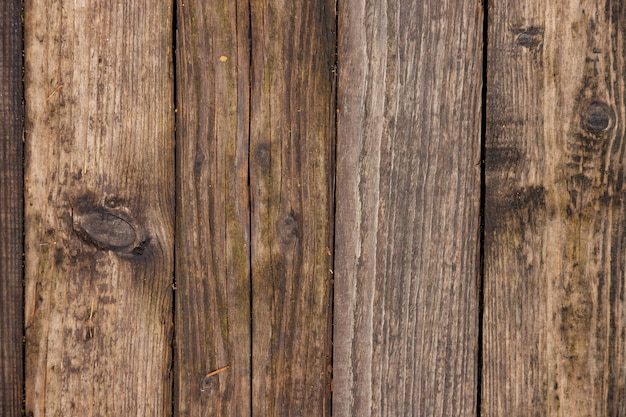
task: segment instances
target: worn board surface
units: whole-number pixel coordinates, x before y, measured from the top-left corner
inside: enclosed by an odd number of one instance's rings
[[[252,407],[254,416],[328,415],[330,404],[330,323],[333,209],[332,195],[334,118],[333,67],[335,60],[335,1],[289,2],[270,0],[251,2],[251,82],[250,167],[252,271]]]
[[[486,155],[485,301],[482,415],[618,416],[626,414],[625,367],[625,309],[624,300],[625,254],[624,119],[626,9],[622,1],[548,2],[550,1],[493,2],[489,11]]]
[[[251,412],[250,251],[248,171],[249,111],[249,2],[221,0],[217,1],[178,1],[177,66],[178,87],[177,136],[177,194],[176,281],[176,416],[249,416]]]
[[[23,248],[22,226],[23,222],[23,177],[22,156],[23,152],[22,131],[23,108],[22,69],[22,29],[20,17],[21,1],[10,0],[3,3],[0,13],[0,99],[0,318],[0,397],[0,415],[8,417],[22,416],[23,362],[22,344],[23,320],[22,252]]]
[[[131,2],[48,1],[25,2],[26,114],[26,313],[26,414],[36,416],[166,416],[172,408],[170,365],[171,359],[174,204],[174,125],[172,55],[172,3],[159,0]]]
[[[477,400],[479,205],[480,187],[480,125],[482,37],[482,8],[479,2],[443,1],[374,1],[348,0],[339,3],[339,56],[337,180],[333,416],[395,416],[400,415],[475,416]]]

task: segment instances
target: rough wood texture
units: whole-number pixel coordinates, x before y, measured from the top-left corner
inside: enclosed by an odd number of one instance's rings
[[[160,416],[169,414],[172,407],[170,367],[171,359],[174,195],[174,130],[171,2],[158,0],[130,2],[30,1],[25,3],[26,17],[26,219],[26,414],[36,416]]]
[[[177,69],[178,75],[177,174],[176,303],[176,416],[249,416],[251,411],[251,344],[250,304],[248,151],[249,131],[249,15],[248,1],[222,0],[216,1],[187,0],[178,2]],[[217,374],[209,374],[226,366],[230,366]]]
[[[329,415],[330,383],[330,296],[331,273],[333,148],[335,106],[333,96],[335,49],[335,5],[333,0],[294,2],[271,0],[251,2],[251,32],[252,46],[250,173],[252,221],[252,340],[253,416]]]
[[[487,99],[484,358],[482,411],[484,416],[626,416],[626,371],[624,367],[626,312],[624,301],[626,198],[624,183],[624,144],[626,68],[626,10],[623,1],[552,2],[538,0],[493,2],[490,10]]]
[[[482,8],[479,2],[399,0],[346,0],[339,4],[339,60],[336,241],[333,416],[472,416],[476,414],[477,386],[479,205],[480,187],[480,117],[482,37]]]
[[[0,73],[0,318],[0,398],[0,415],[8,417],[22,416],[23,363],[22,344],[23,310],[22,263],[23,239],[22,235],[23,215],[23,175],[22,156],[23,152],[22,131],[23,108],[22,99],[22,34],[20,17],[21,1],[10,0],[3,3],[0,9]]]

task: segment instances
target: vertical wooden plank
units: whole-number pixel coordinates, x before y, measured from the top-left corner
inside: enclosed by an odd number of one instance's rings
[[[153,416],[170,414],[172,406],[170,369],[171,356],[174,198],[174,129],[172,55],[172,10],[170,1],[104,2],[53,0],[27,1],[25,5],[26,109],[26,351],[26,414],[36,416]]]
[[[177,70],[178,84],[177,140],[178,180],[176,259],[176,294],[177,386],[175,396],[178,416],[249,416],[251,411],[250,304],[248,152],[249,136],[249,1],[224,0],[216,1],[185,0],[178,2]],[[227,366],[221,373],[210,374]]]
[[[333,416],[386,416],[409,415],[438,416],[472,416],[476,414],[477,384],[479,207],[480,197],[480,121],[483,6],[477,1],[376,1],[346,0],[339,4],[339,51],[337,183]]]
[[[3,3],[0,13],[0,56],[3,60],[0,64],[0,251],[0,329],[0,416],[15,417],[22,415],[23,363],[22,340],[23,318],[22,256],[23,244],[22,230],[23,222],[23,167],[22,163],[23,145],[22,121],[23,117],[22,58],[21,1],[10,0]]]
[[[252,340],[253,350],[252,381],[253,416],[328,415],[330,390],[330,304],[332,221],[333,138],[334,134],[333,66],[335,61],[335,4],[333,0],[294,2],[275,0],[251,1],[251,32],[252,46],[250,170],[252,243]]]
[[[624,155],[626,60],[626,7],[623,2],[586,0],[566,3],[531,0],[494,2],[490,10],[486,155],[486,192],[484,363],[482,415],[618,416],[626,414],[625,309],[624,299],[626,215],[624,179]]]

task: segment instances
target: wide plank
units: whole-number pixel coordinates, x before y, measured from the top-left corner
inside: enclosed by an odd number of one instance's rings
[[[249,2],[231,0],[201,1],[178,1],[177,61],[177,199],[176,274],[176,386],[174,398],[177,416],[251,416],[250,229],[249,192],[248,186],[249,95]]]
[[[625,347],[626,305],[624,301],[626,198],[624,183],[626,54],[626,5],[619,1],[554,2],[538,0],[490,2],[486,117],[485,294],[482,396],[482,416],[626,416],[626,376]]]
[[[331,314],[334,146],[334,79],[336,10],[334,0],[318,0],[298,2],[267,0],[251,2],[251,59],[250,156],[252,311],[252,407],[254,416],[329,416],[330,406]]]
[[[333,416],[475,416],[477,403],[480,165],[482,49],[483,8],[479,1],[431,0],[346,0],[339,3],[338,85],[337,190],[335,275]]]
[[[0,318],[0,399],[0,415],[8,417],[22,416],[23,364],[22,336],[23,332],[23,289],[22,282],[23,274],[22,263],[23,241],[22,231],[23,221],[23,124],[22,47],[21,1],[6,0],[0,9],[0,83]]]
[[[166,1],[103,2],[55,0],[25,1],[26,165],[25,184],[26,274],[26,414],[34,416],[161,416],[171,414],[172,288],[174,257],[174,125],[172,55],[172,2]]]

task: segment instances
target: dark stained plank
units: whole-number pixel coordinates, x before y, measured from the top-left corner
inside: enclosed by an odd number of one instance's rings
[[[626,376],[625,347],[626,305],[624,301],[626,209],[624,178],[625,157],[626,11],[624,2],[584,0],[573,4],[537,0],[490,2],[487,98],[486,167],[485,292],[482,401],[483,416],[626,416]]]
[[[252,43],[250,161],[252,288],[252,407],[254,416],[329,416],[330,388],[331,323],[330,319],[333,210],[332,194],[335,103],[333,89],[335,50],[336,4],[331,0],[292,2],[271,0],[251,2],[251,39]]]
[[[250,416],[251,411],[250,254],[248,169],[249,113],[249,10],[247,1],[225,0],[213,1],[178,1],[177,70],[178,100],[177,123],[177,161],[176,314],[176,416]],[[227,366],[221,373],[209,374]]]
[[[20,17],[21,1],[10,0],[3,2],[0,11],[0,199],[0,318],[0,399],[0,415],[8,417],[22,416],[23,362],[22,344],[23,320],[22,254],[23,246],[22,226],[23,222],[23,140],[22,121],[23,117],[22,60],[22,29]]]
[[[26,414],[34,416],[168,416],[172,408],[171,354],[174,205],[174,125],[172,57],[172,5],[170,1],[152,0],[132,2],[30,1],[25,2],[26,116],[26,312]]]
[[[336,243],[335,268],[333,416],[475,416],[477,399],[479,208],[480,198],[480,124],[483,9],[479,1],[347,0],[339,3],[339,55]]]

